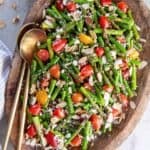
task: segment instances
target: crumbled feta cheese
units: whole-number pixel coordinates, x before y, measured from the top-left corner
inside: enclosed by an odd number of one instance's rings
[[[62,68],[61,73],[64,73],[66,71],[63,69]]]
[[[56,105],[56,108],[60,108],[59,107],[63,108],[68,104],[64,101]]]
[[[70,87],[68,88],[69,94],[72,94],[72,88]]]
[[[58,33],[56,36],[57,39],[60,39],[61,37]]]
[[[58,87],[62,88],[63,86],[63,84],[64,86],[66,82],[61,80],[58,80],[56,84]]]
[[[86,4],[82,4],[82,8],[87,9],[89,9],[90,8],[88,3],[84,3]]]
[[[120,68],[120,64],[121,66],[123,62],[122,59],[120,59],[120,58],[116,60],[114,64],[115,69],[119,69]]]
[[[29,100],[30,105],[34,105],[36,102],[36,97],[34,96],[30,98],[32,99]]]
[[[88,60],[87,56],[80,58],[78,62],[79,62],[80,65],[85,65],[86,64]]]
[[[117,55],[116,51],[112,51],[114,50],[110,51],[111,56],[115,59],[116,59],[116,55]]]
[[[70,138],[71,137],[71,133],[67,133],[65,137],[68,138]]]
[[[78,64],[78,63],[75,59],[73,62],[74,67],[75,66],[79,65]]]
[[[102,82],[102,76],[101,72],[98,72],[97,74],[97,78],[99,82]]]
[[[107,62],[106,56],[102,56],[102,63],[104,64],[108,63]]]
[[[113,114],[111,112],[108,116],[105,126],[106,129],[110,127],[113,121]]]
[[[30,90],[30,94],[34,94],[36,91],[36,84],[32,84]]]
[[[113,108],[119,110],[117,111],[122,112],[122,104],[118,103],[114,103],[113,106]]]
[[[89,79],[89,83],[92,87],[94,85],[93,78],[93,76],[90,76]]]
[[[55,123],[59,122],[60,119],[57,117],[52,117],[51,119],[51,123],[53,124],[57,124]]]
[[[77,38],[74,42],[74,44],[80,44],[80,42]]]
[[[104,94],[105,106],[107,106],[109,104],[110,94],[111,93],[105,92]]]
[[[80,116],[76,115],[74,115],[71,117],[75,120],[79,120],[80,118]]]

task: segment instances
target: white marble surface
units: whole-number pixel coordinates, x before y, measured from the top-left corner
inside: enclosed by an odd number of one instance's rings
[[[1,30],[0,31],[0,38],[3,42],[7,44],[9,48],[13,50],[15,45],[15,39],[18,29],[19,28],[28,9],[34,0],[5,0],[5,4],[4,6],[0,6],[0,19],[6,20],[7,26],[5,29]],[[150,103],[149,103],[145,112],[141,120],[138,124],[133,132],[124,142],[118,149],[119,150],[150,150],[150,143],[149,139],[150,135]],[[7,123],[5,117],[5,115],[2,120],[0,122],[0,144],[2,144],[3,143],[7,127]],[[17,16],[15,15],[20,15],[21,19],[21,23],[17,25],[18,26],[12,25],[11,21],[12,17]],[[15,1],[16,1],[18,6],[17,10],[15,11],[10,8],[10,5]],[[146,3],[149,7],[150,9],[150,0],[145,0]],[[9,150],[14,150],[10,142],[8,149]]]

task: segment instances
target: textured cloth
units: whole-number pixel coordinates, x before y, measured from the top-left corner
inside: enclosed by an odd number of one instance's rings
[[[1,40],[0,42],[0,92],[1,90],[0,97],[0,119],[2,118],[4,109],[4,103],[5,105],[4,100],[5,100],[4,96],[5,90],[5,86],[8,75],[10,64],[12,56],[12,52],[4,45],[4,42],[3,44]]]

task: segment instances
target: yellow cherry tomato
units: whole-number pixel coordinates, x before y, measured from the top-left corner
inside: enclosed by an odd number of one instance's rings
[[[46,104],[48,99],[48,95],[46,91],[44,90],[39,90],[41,91],[37,91],[36,94],[36,98],[39,104],[44,105]]]
[[[94,41],[93,40],[91,37],[83,33],[80,33],[79,36],[79,40],[83,43],[87,45],[89,44],[93,44]]]
[[[130,49],[127,53],[128,53],[128,56],[132,59],[138,59],[139,57],[139,52],[138,51],[134,49]]]

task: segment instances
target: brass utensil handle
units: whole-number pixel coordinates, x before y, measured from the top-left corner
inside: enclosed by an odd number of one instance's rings
[[[25,125],[26,115],[26,111],[28,99],[29,88],[30,76],[30,68],[28,65],[27,77],[26,78],[26,82],[24,94],[24,99],[22,108],[21,123],[19,131],[19,139],[18,143],[17,150],[21,150],[23,140],[24,132]]]
[[[3,148],[3,150],[7,150],[7,146],[9,141],[9,139],[11,132],[12,128],[15,115],[18,103],[21,90],[23,80],[25,72],[26,66],[26,62],[23,62],[23,64],[20,77],[19,83],[17,87],[17,93],[16,91],[14,102],[12,107],[11,114],[10,118],[7,132],[4,145]]]

